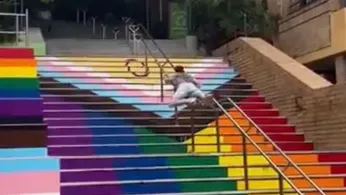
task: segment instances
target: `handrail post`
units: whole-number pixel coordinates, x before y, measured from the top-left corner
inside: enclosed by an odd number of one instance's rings
[[[216,136],[217,152],[220,153],[221,151],[221,143],[220,138],[221,134],[220,136],[219,120],[219,111],[216,107],[215,112],[215,124]]]
[[[92,26],[93,36],[95,36],[96,32],[96,21],[97,17],[96,16],[92,16],[94,17],[91,17],[92,22]]]
[[[279,193],[280,195],[284,195],[284,192],[283,179],[281,174],[278,174],[278,178],[279,182],[278,180],[279,184]]]
[[[82,10],[83,16],[83,25],[86,26],[87,10]]]
[[[160,74],[160,94],[161,102],[164,102],[164,82],[163,78],[164,79],[163,77],[164,71],[162,66],[160,65],[159,64]]]
[[[102,39],[105,39],[106,37],[106,25],[105,24],[101,24],[102,32]]]
[[[19,29],[19,16],[17,15],[15,15],[15,26],[16,40],[16,45],[18,48],[19,44],[19,34],[20,36]]]
[[[118,38],[118,34],[120,31],[121,30],[117,27],[113,27],[112,31],[114,36],[114,40],[117,40]]]
[[[76,22],[79,23],[80,21],[80,9],[77,9],[76,12]]]
[[[25,43],[26,47],[29,47],[29,13],[27,8],[25,11]]]
[[[245,135],[241,133],[242,135],[242,141],[243,153],[242,151],[243,159],[244,174],[245,190],[248,190],[249,188],[249,184],[248,169],[247,148],[246,141],[247,143]]]
[[[194,129],[194,125],[195,125],[194,121],[195,117],[194,119],[195,108],[193,107],[191,110],[191,136],[190,134],[191,138],[191,150],[194,154],[195,150],[195,144]]]

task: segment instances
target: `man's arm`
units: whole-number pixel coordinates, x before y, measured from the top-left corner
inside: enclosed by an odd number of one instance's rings
[[[193,83],[196,87],[201,88],[201,84],[200,83],[197,79],[192,76],[191,75],[192,81]]]
[[[164,78],[164,83],[167,84],[171,84],[173,77],[172,77],[167,74],[165,74],[163,80]]]

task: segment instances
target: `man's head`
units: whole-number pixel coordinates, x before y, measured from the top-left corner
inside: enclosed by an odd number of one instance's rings
[[[175,72],[178,73],[184,73],[185,71],[184,72],[184,67],[180,65],[178,65],[174,67]]]

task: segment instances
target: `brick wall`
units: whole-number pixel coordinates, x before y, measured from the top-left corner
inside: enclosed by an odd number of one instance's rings
[[[242,76],[248,80],[263,95],[284,115],[288,117],[290,123],[296,125],[299,132],[304,132],[308,141],[313,140],[317,149],[346,149],[346,84],[333,85],[304,66],[269,44],[260,39],[254,38],[240,38],[214,51],[215,56],[228,56],[240,72]]]

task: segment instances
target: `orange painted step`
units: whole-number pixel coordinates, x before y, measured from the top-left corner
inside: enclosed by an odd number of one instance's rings
[[[317,154],[289,154],[287,155],[293,162],[298,163],[315,163],[319,162]],[[281,155],[274,155],[270,154],[269,156],[272,161],[276,164],[286,164],[287,162],[287,160]]]
[[[259,143],[258,145],[262,150],[262,151],[266,152],[270,152],[274,151],[273,146],[271,144],[263,143]],[[241,144],[230,144],[231,146],[231,151],[234,152],[243,152],[243,145]],[[247,144],[247,152],[258,152],[257,148],[253,145],[251,144]]]
[[[233,127],[227,126],[229,127],[219,127],[219,130],[221,134],[228,134],[237,135],[237,134],[241,135],[240,131],[237,127]],[[243,128],[243,130],[247,132],[249,134],[255,134],[257,133],[257,129],[253,127],[249,127],[247,128]]]
[[[317,185],[322,188],[337,188],[344,187],[344,178],[338,177],[332,177],[324,176],[326,177],[318,178],[311,178],[316,184]],[[312,188],[311,184],[305,179],[301,178],[292,178],[291,181],[299,188]]]
[[[346,191],[342,192],[324,192],[328,195],[346,195]],[[322,195],[318,192],[305,192],[307,193],[303,193],[306,195]]]
[[[35,59],[0,59],[0,66],[4,67],[9,66],[37,66],[37,63]]]
[[[223,136],[224,143],[228,143],[232,144],[237,143],[242,143],[242,139],[243,140],[241,135],[238,135],[234,136]],[[257,143],[263,143],[265,141],[264,137],[258,134],[252,134],[254,135],[249,135],[251,139]]]
[[[330,175],[331,173],[331,168],[329,165],[321,166],[317,165],[313,165],[315,166],[299,166],[299,167],[305,174],[310,175]],[[287,168],[285,170],[283,166],[281,169],[284,174],[290,176],[300,175],[302,174],[298,172],[297,169],[291,166]]]

